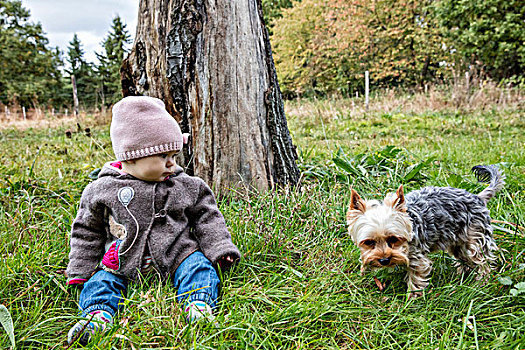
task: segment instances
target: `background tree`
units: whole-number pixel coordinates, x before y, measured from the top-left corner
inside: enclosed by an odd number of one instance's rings
[[[121,18],[117,15],[113,20],[111,28],[109,33],[102,43],[104,50],[101,54],[96,53],[99,63],[97,67],[98,78],[100,79],[99,92],[102,102],[108,106],[118,101],[122,96],[120,80],[120,68],[125,56],[129,51],[126,46],[131,42],[129,33],[126,28],[126,24],[122,22]]]
[[[442,47],[443,39],[435,21],[432,11],[433,0],[379,0],[372,2],[362,0],[356,8],[356,16],[364,20],[359,28],[360,36],[356,36],[361,44],[362,53],[359,57],[361,65],[361,71],[369,70],[376,85],[389,86],[422,84],[426,81],[431,81],[441,74],[439,62],[448,59],[448,54]],[[351,26],[345,25],[344,21],[335,21],[330,30],[341,38],[335,42],[345,42],[352,43],[356,37]],[[348,13],[346,1],[338,0],[338,6],[344,13]]]
[[[48,41],[40,23],[36,24],[29,21],[30,15],[29,11],[23,7],[21,1],[13,0],[0,0],[0,101],[5,104],[18,104],[35,107],[40,104],[56,106],[64,102],[60,93],[62,87],[61,76],[59,69],[62,63],[59,57],[58,49],[48,49]]]
[[[79,103],[84,106],[84,108],[95,105],[97,97],[96,95],[97,83],[97,78],[94,70],[91,64],[86,61],[84,57],[84,50],[82,49],[82,45],[76,33],[75,33],[72,40],[69,43],[67,55],[67,59],[69,66],[66,71],[70,77],[74,76],[76,81]],[[69,78],[69,86],[71,92],[72,90],[71,79]]]
[[[324,76],[325,68],[318,67],[316,63],[320,54],[328,55],[328,51],[322,52],[316,44],[319,31],[326,27],[326,20],[325,15],[328,5],[328,1],[322,0],[305,0],[301,2],[294,2],[292,8],[283,9],[281,18],[275,20],[274,32],[272,38],[275,61],[280,82],[285,96],[289,98],[298,95],[305,95],[318,94],[329,89],[321,81],[331,80],[334,76],[330,73]]]
[[[454,0],[442,0],[435,3],[436,12],[446,38],[449,49],[455,51],[456,61],[462,63],[462,69],[476,68],[484,72],[490,77],[496,80],[524,74],[525,67],[525,3],[521,0],[486,0],[482,1]]]
[[[296,163],[296,155],[287,126],[281,95],[273,62],[268,35],[263,22],[260,0],[246,0],[217,2],[196,0],[191,1],[141,0],[140,5],[137,33],[133,48],[123,66],[123,89],[125,95],[147,95],[159,97],[166,102],[167,107],[181,124],[183,131],[192,133],[192,142],[184,158],[189,170],[220,190],[242,186],[252,186],[261,190],[265,190],[277,184],[294,184],[298,181],[299,173]]]
[[[270,34],[272,33],[273,24],[274,20],[281,17],[281,13],[283,8],[288,8],[292,7],[292,0],[262,0],[262,9],[266,26]]]
[[[286,95],[324,94],[336,92],[346,94],[362,88],[364,71],[369,70],[375,85],[389,86],[402,84],[413,85],[435,79],[443,74],[439,62],[447,58],[447,52],[442,49],[442,38],[431,13],[430,1],[426,0],[378,0],[373,2],[362,0],[349,1],[343,0],[304,0],[300,2],[293,2],[292,8],[282,10],[282,18],[275,19],[273,39],[276,61],[279,77]]]

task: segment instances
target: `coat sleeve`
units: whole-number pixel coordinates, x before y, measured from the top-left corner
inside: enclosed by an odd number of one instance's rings
[[[195,205],[190,211],[190,219],[193,225],[194,235],[198,242],[202,252],[213,264],[217,263],[219,258],[225,255],[231,255],[235,260],[239,260],[241,257],[239,250],[232,242],[230,233],[228,231],[223,215],[219,210],[214,196],[211,190],[204,181],[200,180],[200,184],[197,199]]]
[[[104,214],[105,210],[105,206],[101,203],[95,200],[91,185],[87,186],[82,195],[77,215],[72,225],[70,240],[70,245],[69,262],[66,272],[68,279],[66,284],[70,285],[82,283],[88,280],[96,269],[104,253],[104,248],[106,237]]]

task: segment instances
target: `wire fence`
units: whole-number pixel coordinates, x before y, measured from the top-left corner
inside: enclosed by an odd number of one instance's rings
[[[27,108],[24,106],[8,106],[0,103],[0,123],[19,121],[26,121],[48,119],[55,119],[75,117],[74,110],[72,107],[64,108]],[[102,114],[106,114],[107,110],[106,108],[88,108],[79,110],[79,115],[91,114],[95,115]]]

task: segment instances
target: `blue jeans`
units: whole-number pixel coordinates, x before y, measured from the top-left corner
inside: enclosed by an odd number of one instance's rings
[[[175,271],[173,283],[177,291],[177,300],[181,305],[185,302],[200,301],[204,301],[214,309],[218,296],[220,280],[212,264],[201,252],[197,251],[186,258]],[[113,315],[117,312],[123,303],[125,294],[128,287],[128,283],[127,279],[108,272],[101,269],[93,275],[84,285],[80,295],[79,305],[82,316],[86,316],[91,312],[97,310],[104,310]]]

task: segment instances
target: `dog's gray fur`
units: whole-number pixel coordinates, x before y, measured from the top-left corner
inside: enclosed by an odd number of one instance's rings
[[[377,201],[365,201],[352,189],[351,201],[347,215],[350,233],[355,243],[360,247],[362,256],[362,271],[368,265],[375,267],[387,267],[399,264],[406,265],[408,271],[407,278],[408,288],[415,296],[428,285],[428,277],[432,269],[432,261],[427,257],[429,253],[440,250],[448,252],[460,261],[459,272],[467,272],[473,269],[478,270],[480,277],[489,272],[491,263],[495,260],[494,251],[498,249],[492,235],[491,218],[485,203],[503,187],[505,175],[495,166],[477,166],[472,169],[479,181],[490,181],[490,185],[477,195],[464,190],[450,187],[427,187],[404,195],[402,185],[397,192],[386,196],[382,204]]]

